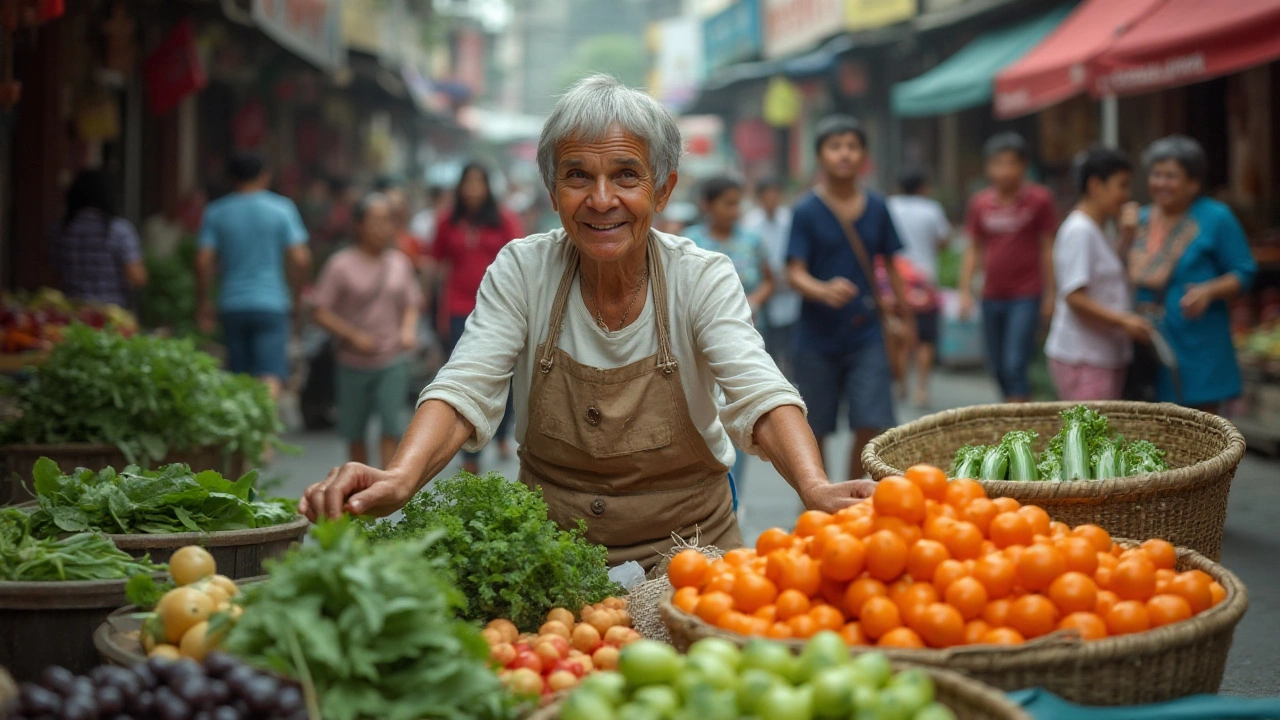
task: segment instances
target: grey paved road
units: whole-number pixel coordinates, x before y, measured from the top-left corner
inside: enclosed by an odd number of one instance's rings
[[[1243,580],[1249,591],[1250,609],[1235,635],[1222,692],[1250,696],[1280,696],[1280,462],[1251,453],[1242,464],[1233,485],[1222,562]],[[750,544],[762,530],[774,526],[790,526],[801,509],[797,497],[770,465],[752,457],[747,468],[743,499],[745,510],[743,533]],[[291,434],[287,440],[303,448],[301,456],[280,456],[267,473],[286,478],[280,493],[296,497],[307,484],[320,480],[329,469],[345,460],[345,446],[333,433]],[[935,380],[934,401],[937,410],[996,401],[995,388],[979,374],[942,374]],[[485,467],[500,470],[509,477],[515,477],[516,462],[499,460],[492,449],[486,450]],[[850,437],[844,434],[834,438],[829,453],[843,469]],[[924,413],[905,409],[899,419],[906,422]]]

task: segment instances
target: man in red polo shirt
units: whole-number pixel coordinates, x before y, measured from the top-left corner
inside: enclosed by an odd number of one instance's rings
[[[989,187],[971,197],[966,213],[965,232],[969,240],[962,267],[960,285],[962,318],[970,316],[973,307],[972,280],[980,261],[984,271],[982,318],[989,365],[1007,402],[1027,402],[1031,394],[1027,369],[1034,350],[1039,326],[1051,317],[1054,303],[1052,250],[1057,221],[1051,193],[1044,187],[1026,180],[1029,152],[1025,139],[1012,132],[995,135],[984,146]]]

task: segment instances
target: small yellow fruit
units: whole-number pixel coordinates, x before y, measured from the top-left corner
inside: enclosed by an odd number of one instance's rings
[[[182,637],[179,647],[182,656],[201,662],[209,652],[218,648],[220,639],[219,634],[209,632],[209,625],[207,621],[202,621],[189,629]]]
[[[177,585],[184,586],[215,574],[217,569],[215,560],[209,552],[200,546],[186,546],[175,551],[169,561],[170,574]]]
[[[179,648],[174,645],[168,644],[158,644],[148,653],[148,657],[163,657],[172,660],[180,660],[182,656]]]
[[[165,639],[172,643],[177,643],[188,630],[199,622],[206,620],[214,610],[215,604],[209,596],[191,588],[179,587],[166,594],[166,599],[162,601],[163,609],[159,613],[163,623]]]
[[[237,597],[241,592],[235,582],[225,575],[216,574],[209,577],[209,582],[225,590],[230,597]]]
[[[223,587],[211,583],[203,586],[202,591],[214,602],[215,606],[230,600],[231,596]]]

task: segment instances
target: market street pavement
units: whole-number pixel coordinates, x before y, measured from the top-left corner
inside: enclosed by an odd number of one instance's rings
[[[1280,644],[1280,572],[1275,571],[1280,553],[1280,480],[1280,462],[1250,452],[1241,465],[1233,485],[1223,550],[1223,563],[1242,579],[1249,591],[1250,609],[1236,632],[1222,692],[1248,696],[1280,696],[1280,672],[1275,665]],[[770,465],[754,457],[749,459],[741,498],[745,509],[742,528],[744,539],[751,545],[762,530],[774,526],[790,527],[802,508],[795,494]],[[302,448],[300,456],[279,456],[266,472],[267,477],[284,478],[279,493],[296,498],[308,484],[321,480],[329,470],[345,461],[345,444],[333,433],[290,433],[286,440]],[[933,391],[935,410],[992,402],[998,398],[993,385],[980,374],[938,374]],[[839,470],[846,467],[850,434],[842,433],[832,439],[828,453]],[[510,479],[516,477],[516,460],[499,461],[493,446],[485,451],[483,469],[497,469]],[[903,408],[898,419],[903,422],[917,418],[925,412]],[[456,463],[447,472],[456,472]]]

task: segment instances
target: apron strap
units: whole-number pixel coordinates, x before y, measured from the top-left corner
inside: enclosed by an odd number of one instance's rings
[[[656,304],[654,311],[657,316],[658,339],[659,343],[658,364],[665,374],[671,374],[678,366],[670,341],[670,320],[665,271],[652,232],[648,244],[648,261],[652,296]],[[541,373],[548,373],[554,365],[554,356],[572,288],[572,284],[580,265],[580,257],[577,249],[570,241],[569,256],[552,306],[548,334],[539,363]]]
[[[551,311],[548,334],[539,363],[541,372],[545,374],[549,372],[553,365],[554,352],[558,344],[558,339],[563,323],[572,287],[580,262],[578,250],[571,242],[568,242],[569,252],[565,270],[560,281]]]

